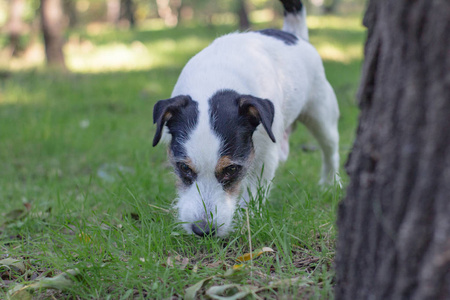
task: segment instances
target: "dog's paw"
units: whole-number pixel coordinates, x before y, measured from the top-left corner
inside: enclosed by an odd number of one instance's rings
[[[337,173],[333,175],[335,176],[330,176],[322,177],[319,182],[319,185],[323,187],[327,187],[334,186],[339,188],[342,189],[343,187],[342,181],[338,173]]]

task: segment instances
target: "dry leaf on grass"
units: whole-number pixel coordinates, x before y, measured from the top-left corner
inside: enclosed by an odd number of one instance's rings
[[[307,278],[299,277],[295,277],[271,282],[268,286],[259,286],[237,283],[214,286],[214,285],[208,288],[205,293],[206,296],[212,299],[229,300],[237,300],[246,298],[250,296],[253,298],[260,299],[257,293],[268,291],[272,291],[280,288],[293,287],[306,287],[313,283],[313,281]],[[185,298],[183,299],[197,299],[197,293],[209,282],[214,279],[224,279],[236,282],[240,282],[248,276],[248,273],[251,268],[246,264],[240,264],[234,266],[226,271],[223,275],[217,275],[211,276],[200,281],[186,289]]]
[[[183,258],[181,263],[180,266],[180,270],[184,270],[189,263],[189,259],[185,257],[186,258]]]
[[[197,292],[207,283],[211,280],[217,276],[212,276],[207,278],[206,278],[198,282],[192,286],[186,289],[184,300],[192,300],[197,299],[196,296]]]
[[[77,269],[71,269],[56,276],[52,278],[44,278],[28,285],[18,284],[7,293],[7,300],[25,300],[32,299],[32,294],[36,291],[42,289],[49,289],[66,290],[73,286],[75,282],[74,279],[79,279],[81,272]]]
[[[229,269],[222,275],[220,274],[208,277],[198,282],[192,286],[186,289],[185,298],[183,299],[197,299],[196,296],[197,292],[207,283],[211,280],[217,278],[222,278],[227,279],[233,281],[240,281],[248,275],[249,267],[246,265],[242,264],[233,267]],[[240,299],[239,297],[235,299]]]
[[[26,270],[26,267],[24,263],[20,260],[12,258],[8,258],[0,260],[0,273],[2,273],[4,269],[5,270],[11,270],[20,274],[24,274]]]
[[[174,257],[168,256],[166,263],[162,263],[161,266],[169,268],[177,268],[181,270],[185,270],[188,267],[189,263],[189,259],[185,257],[184,258],[179,255],[178,255]]]
[[[243,299],[251,295],[255,298],[260,298],[256,294],[257,287],[248,285],[242,286],[244,285],[232,284],[226,284],[228,285],[214,286],[210,287],[206,292],[207,296],[213,299],[222,300],[234,300]]]
[[[264,247],[261,249],[257,249],[251,253],[246,253],[243,255],[237,258],[236,257],[236,261],[241,262],[249,261],[250,260],[258,257],[262,254],[266,252],[274,252],[274,250],[268,247]]]

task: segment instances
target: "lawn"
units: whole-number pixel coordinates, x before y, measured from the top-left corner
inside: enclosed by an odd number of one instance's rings
[[[210,27],[192,25],[174,29],[145,27],[132,31],[97,30],[93,28],[72,32],[65,50],[71,73],[63,74],[34,67],[1,71],[0,79],[0,298],[6,298],[8,293],[17,299],[29,299],[31,294],[37,299],[69,298],[82,299],[183,298],[196,293],[196,297],[233,294],[239,291],[251,297],[284,298],[315,298],[328,299],[333,297],[333,263],[335,244],[335,216],[338,202],[345,192],[337,187],[322,190],[318,185],[320,165],[320,155],[315,142],[301,125],[292,136],[290,159],[278,169],[269,200],[262,207],[251,204],[248,223],[245,212],[237,218],[237,230],[225,239],[209,238],[200,239],[185,234],[177,223],[172,205],[175,196],[174,177],[166,161],[166,150],[161,146],[152,149],[151,140],[155,129],[152,123],[153,104],[158,100],[168,98],[184,63],[217,36],[235,30],[233,25],[223,24]],[[364,30],[359,16],[312,17],[308,18],[311,40],[323,57],[327,76],[338,96],[341,113],[339,128],[341,136],[340,152],[343,165],[351,147],[355,131],[358,111],[355,99],[361,65]],[[250,252],[250,241],[253,250],[268,247],[272,249],[251,260],[240,263],[237,258]],[[46,285],[55,285],[58,289],[32,288]],[[255,29],[263,28],[265,24],[256,24]]]

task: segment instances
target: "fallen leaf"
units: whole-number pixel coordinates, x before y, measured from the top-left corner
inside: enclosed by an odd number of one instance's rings
[[[258,249],[256,250],[251,253],[246,253],[243,255],[237,258],[236,257],[236,261],[241,262],[249,261],[250,260],[258,257],[262,254],[266,252],[274,252],[274,250],[268,247],[263,247],[262,249]]]
[[[186,289],[185,298],[183,299],[197,299],[196,296],[197,292],[209,281],[214,278],[222,278],[227,279],[233,281],[240,281],[247,276],[250,269],[247,265],[242,264],[233,267],[229,269],[222,275],[217,275],[206,278],[198,282],[192,286]],[[196,264],[193,269],[196,270]],[[241,299],[240,297],[235,299]]]
[[[177,255],[174,257],[169,255],[165,263],[162,263],[161,266],[168,268],[177,268],[181,270],[185,270],[189,263],[189,258],[184,257],[184,259],[181,255]]]
[[[182,262],[181,263],[180,270],[184,270],[188,264],[189,263],[189,259],[187,258],[183,258]]]
[[[243,299],[252,294],[255,298],[258,298],[254,291],[257,287],[250,288],[250,286],[246,286],[235,284],[226,284],[228,285],[217,286],[213,286],[206,291],[206,295],[210,298],[220,300],[234,300]]]
[[[304,278],[298,277],[294,277],[296,278],[291,278],[279,280],[271,283],[268,286],[257,289],[256,293],[258,293],[262,291],[271,290],[295,286],[296,287],[305,287],[310,285],[313,284],[313,280],[303,277]]]
[[[26,289],[23,288],[25,287],[21,284],[17,284],[13,289],[8,292],[7,297],[8,300],[31,300],[32,298],[32,292]]]
[[[212,279],[216,277],[215,276],[211,276],[211,277],[206,278],[198,282],[192,286],[186,289],[184,300],[192,300],[197,299],[196,296],[197,292],[208,282]]]
[[[167,258],[167,259],[166,263],[167,267],[173,268],[174,267],[173,262],[170,256]]]
[[[7,259],[0,260],[0,267],[6,268],[10,270],[13,270],[21,274],[24,274],[26,270],[26,268],[25,264],[21,261],[17,259],[9,258],[5,258]]]
[[[81,274],[78,269],[71,269],[52,278],[43,278],[35,282],[28,285],[17,285],[7,293],[7,299],[12,300],[27,300],[31,298],[33,292],[42,289],[48,289],[67,290],[75,284],[74,279],[78,278]]]

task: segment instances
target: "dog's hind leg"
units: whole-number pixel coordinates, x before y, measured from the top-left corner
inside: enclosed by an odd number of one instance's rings
[[[320,80],[320,88],[316,88],[314,92],[310,97],[309,101],[302,112],[299,117],[299,121],[305,125],[317,140],[320,146],[322,154],[322,166],[320,184],[331,184],[336,183],[340,185],[340,179],[338,175],[339,165],[339,135],[338,128],[339,110],[337,100],[333,90],[329,83],[324,78]]]

